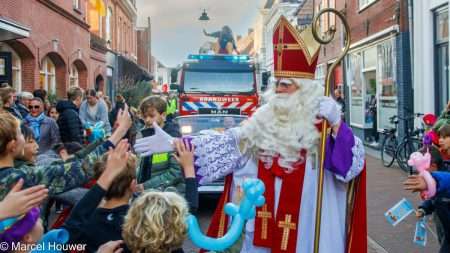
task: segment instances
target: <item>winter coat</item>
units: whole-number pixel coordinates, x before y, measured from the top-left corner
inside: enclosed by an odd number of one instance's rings
[[[3,109],[8,112],[12,114],[15,117],[21,121],[23,121],[23,118],[21,114],[18,109],[17,109],[15,105],[11,106],[13,107],[4,107]]]
[[[40,137],[38,141],[39,149],[39,154],[42,154],[48,151],[56,144],[60,143],[60,133],[59,128],[55,120],[49,117],[45,116],[43,121],[41,122],[40,129]],[[24,118],[24,122],[27,126],[29,122],[25,119]]]
[[[81,121],[79,117],[78,109],[72,101],[64,100],[58,102],[56,108],[60,115],[57,122],[60,130],[61,140],[63,143],[72,142],[77,142],[83,145],[83,129]]]
[[[29,109],[24,105],[20,103],[16,103],[16,108],[19,112],[24,119],[29,113]]]

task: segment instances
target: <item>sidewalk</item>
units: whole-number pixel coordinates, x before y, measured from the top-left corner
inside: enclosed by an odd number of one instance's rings
[[[428,231],[428,241],[425,248],[415,245],[413,241],[416,220],[415,216],[411,215],[395,227],[391,226],[386,220],[384,216],[385,211],[403,198],[407,198],[416,206],[421,202],[420,198],[416,195],[407,192],[402,189],[402,182],[407,178],[407,174],[394,164],[392,168],[386,168],[382,165],[381,160],[374,157],[379,157],[379,153],[366,147],[367,153],[367,200],[368,209],[367,213],[368,217],[369,253],[395,253],[406,252],[410,253],[423,252],[439,252],[439,245],[436,238]],[[434,225],[430,226],[434,229]]]

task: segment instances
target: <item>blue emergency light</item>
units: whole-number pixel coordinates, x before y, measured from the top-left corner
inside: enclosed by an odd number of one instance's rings
[[[247,55],[212,55],[200,54],[198,55],[190,54],[188,57],[189,60],[212,60],[221,61],[240,62],[246,62],[250,60],[250,57]]]

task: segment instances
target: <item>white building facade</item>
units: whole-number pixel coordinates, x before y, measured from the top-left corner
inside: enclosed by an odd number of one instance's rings
[[[446,107],[447,103],[450,99],[449,74],[449,18],[448,14],[449,4],[449,0],[413,0],[413,16],[413,58],[413,77],[414,99],[414,111],[417,113],[432,113],[439,114]]]

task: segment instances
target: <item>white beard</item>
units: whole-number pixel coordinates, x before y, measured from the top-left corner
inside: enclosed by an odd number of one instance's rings
[[[241,128],[240,137],[242,141],[244,153],[250,152],[255,155],[260,159],[270,168],[273,157],[279,155],[279,165],[291,171],[295,162],[304,162],[299,152],[303,149],[307,150],[311,149],[317,145],[319,137],[319,133],[315,126],[316,118],[319,106],[317,98],[323,94],[323,89],[319,84],[315,84],[312,80],[302,79],[297,79],[300,88],[294,94],[276,94],[274,88],[271,89],[263,95],[267,103],[259,108]]]

